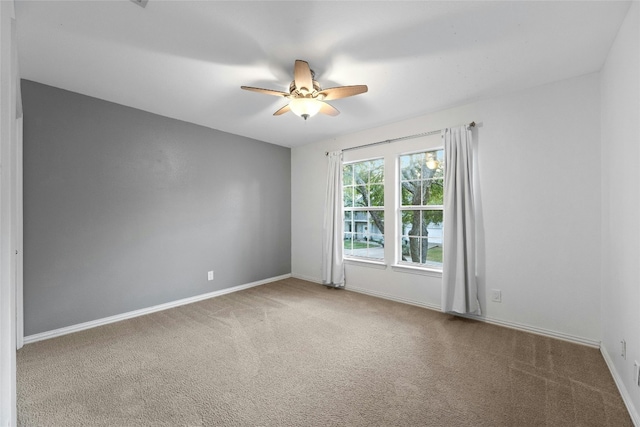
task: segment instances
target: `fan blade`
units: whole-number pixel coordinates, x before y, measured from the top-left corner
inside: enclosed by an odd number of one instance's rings
[[[289,93],[273,90],[260,88],[245,86],[241,86],[241,89],[252,91],[264,94],[279,96],[288,97]]]
[[[332,116],[336,116],[340,114],[340,112],[334,107],[329,104],[322,102],[322,105],[319,111],[319,113],[320,113]]]
[[[278,116],[288,112],[290,111],[290,107],[288,103],[287,105],[286,105],[278,110],[272,115],[277,116]]]
[[[325,89],[319,93],[318,97],[324,96],[322,99],[323,101],[332,100],[349,97],[352,96],[367,92],[369,88],[365,85],[356,85],[352,86],[344,86]]]
[[[313,92],[313,81],[311,71],[309,65],[306,61],[296,60],[294,70],[294,79],[295,85],[298,91],[306,90],[307,94]]]

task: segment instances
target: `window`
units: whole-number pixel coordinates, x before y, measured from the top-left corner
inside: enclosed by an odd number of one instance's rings
[[[372,160],[346,164],[343,167],[344,238],[344,256],[349,257],[358,257],[384,260],[384,159],[378,159]]]
[[[437,269],[442,269],[443,249],[443,216],[444,150],[435,150],[400,156],[400,251],[399,262]]]

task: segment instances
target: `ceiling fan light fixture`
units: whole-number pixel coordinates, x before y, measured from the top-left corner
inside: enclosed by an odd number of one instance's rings
[[[292,112],[300,117],[304,118],[306,120],[310,117],[312,117],[317,114],[320,110],[322,106],[322,102],[317,100],[313,98],[294,98],[290,100],[289,106]]]

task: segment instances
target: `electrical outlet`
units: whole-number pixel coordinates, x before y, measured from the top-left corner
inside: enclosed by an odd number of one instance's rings
[[[214,271],[208,271],[208,281],[213,281],[214,279]]]
[[[621,340],[621,357],[623,357],[626,361],[626,342],[623,338],[623,340]]]
[[[502,302],[501,294],[501,290],[497,289],[492,289],[491,292],[491,301],[500,303],[501,302]]]

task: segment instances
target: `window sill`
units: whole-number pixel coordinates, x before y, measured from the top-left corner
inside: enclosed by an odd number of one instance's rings
[[[405,273],[421,275],[442,278],[442,271],[440,270],[431,269],[423,267],[410,266],[410,265],[395,264],[391,266],[393,271]]]
[[[356,265],[366,267],[381,269],[387,269],[387,264],[383,262],[385,261],[381,261],[370,259],[344,258],[343,258],[345,264]]]

